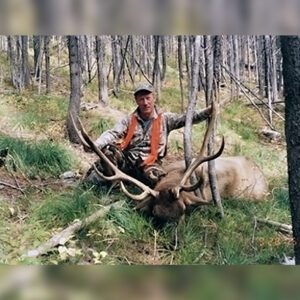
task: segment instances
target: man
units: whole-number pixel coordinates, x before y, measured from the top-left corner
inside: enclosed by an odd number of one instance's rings
[[[162,159],[166,154],[167,148],[168,135],[172,130],[180,128],[185,125],[185,114],[181,115],[161,112],[155,105],[155,97],[153,87],[148,84],[141,84],[134,90],[134,96],[137,106],[136,110],[118,123],[110,130],[105,131],[94,143],[124,172],[142,181],[152,187],[166,174],[161,165]],[[211,110],[209,107],[194,114],[193,123],[204,121],[210,116]],[[88,181],[95,182],[96,177],[95,172],[91,169],[87,174]],[[98,160],[97,166],[101,171],[110,176],[109,172]],[[97,178],[98,182],[101,179]]]

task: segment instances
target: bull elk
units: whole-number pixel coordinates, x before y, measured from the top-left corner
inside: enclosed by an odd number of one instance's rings
[[[218,157],[222,154],[224,147],[224,137],[219,150],[215,154],[205,157],[203,154],[208,142],[216,115],[214,107],[211,119],[204,138],[199,156],[192,163],[187,170],[184,161],[173,163],[166,167],[167,175],[158,182],[154,189],[152,189],[138,180],[126,174],[116,167],[93,142],[78,119],[79,129],[74,125],[80,138],[85,146],[89,146],[112,171],[113,176],[106,176],[97,169],[94,164],[94,168],[99,177],[105,180],[120,182],[121,189],[125,194],[133,200],[138,201],[136,209],[150,212],[153,217],[163,221],[178,220],[184,215],[187,206],[194,204],[201,205],[206,205],[212,203],[212,197],[208,177],[207,162],[214,159],[219,191],[222,198],[246,198],[254,200],[263,200],[268,192],[268,186],[264,175],[257,165],[252,161],[244,157]],[[139,195],[132,194],[126,188],[123,182],[129,182],[141,189],[142,193]],[[193,172],[197,175],[198,181],[192,185],[190,182],[190,178]],[[195,195],[194,191],[199,188],[200,190],[200,195]]]

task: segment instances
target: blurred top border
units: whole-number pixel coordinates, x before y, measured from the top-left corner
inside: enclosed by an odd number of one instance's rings
[[[100,34],[238,34],[296,34],[300,32],[300,1],[294,0],[251,0],[141,0],[87,0],[83,1],[75,0],[50,0],[46,1],[40,0],[1,0],[0,5],[0,34]]]

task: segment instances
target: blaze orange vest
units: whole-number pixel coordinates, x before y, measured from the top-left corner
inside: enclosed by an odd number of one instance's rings
[[[144,166],[148,166],[154,164],[156,161],[158,156],[158,152],[160,139],[160,129],[162,116],[163,115],[159,114],[156,119],[155,118],[152,125],[151,138],[151,150],[149,156],[144,160],[143,165]],[[132,116],[129,125],[127,134],[123,141],[119,146],[122,151],[127,148],[127,147],[132,139],[133,136],[137,126],[138,122],[137,118],[135,114],[132,114]]]

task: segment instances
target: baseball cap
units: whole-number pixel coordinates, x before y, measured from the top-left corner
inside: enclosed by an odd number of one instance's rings
[[[148,91],[149,93],[153,93],[154,91],[154,89],[152,85],[148,84],[141,84],[137,86],[134,92],[134,97],[138,92],[143,91]]]

